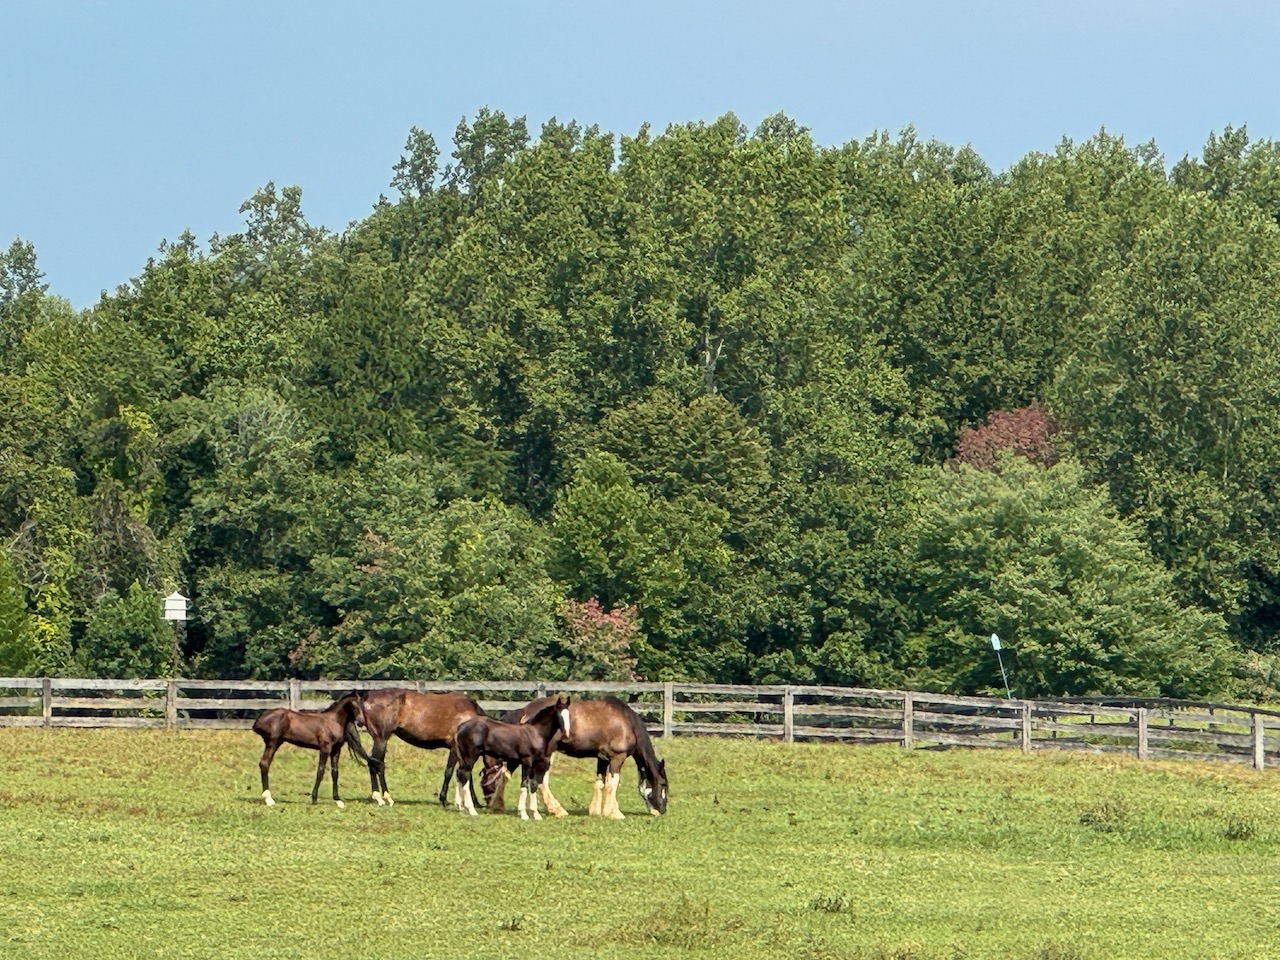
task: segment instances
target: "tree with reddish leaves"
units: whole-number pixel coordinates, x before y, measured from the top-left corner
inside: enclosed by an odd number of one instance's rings
[[[636,661],[632,655],[631,644],[639,630],[637,608],[630,605],[609,611],[604,609],[595,597],[583,603],[568,599],[560,610],[568,628],[563,643],[568,678],[607,681],[628,681],[636,679],[635,669]]]
[[[969,428],[962,433],[957,443],[952,465],[966,464],[975,468],[985,470],[995,469],[998,457],[1002,452],[1009,451],[1041,466],[1052,466],[1057,460],[1057,452],[1051,438],[1058,428],[1050,416],[1038,403],[1011,411],[993,411],[984,426]]]

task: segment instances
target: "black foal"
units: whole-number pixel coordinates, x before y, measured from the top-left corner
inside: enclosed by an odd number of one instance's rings
[[[560,736],[568,735],[570,727],[569,710],[570,698],[559,698],[522,723],[507,723],[487,717],[479,717],[466,721],[458,728],[454,744],[458,755],[458,808],[476,816],[471,778],[473,767],[482,755],[495,758],[513,769],[518,763],[523,774],[518,808],[521,820],[530,818],[526,807],[531,807],[533,819],[542,819],[537,807],[537,790],[549,768],[551,755]]]

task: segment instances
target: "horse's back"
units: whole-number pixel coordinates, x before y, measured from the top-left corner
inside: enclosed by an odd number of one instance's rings
[[[364,699],[364,713],[367,727],[373,735],[386,737],[392,734],[416,746],[428,747],[449,746],[460,723],[475,716],[484,716],[483,711],[475,701],[463,694],[450,692],[424,693],[402,688],[388,688],[369,692]]]
[[[345,727],[342,716],[338,712],[330,710],[297,710],[281,707],[264,712],[254,723],[252,730],[265,740],[282,741],[302,747],[314,749],[319,746],[332,747],[345,739]]]
[[[635,741],[631,717],[635,714],[628,705],[612,696],[598,699],[574,699],[569,707],[570,734],[558,741],[557,748],[561,753],[578,758],[590,758],[620,754],[631,755]],[[511,722],[525,722],[547,706],[556,702],[555,696],[537,698],[524,707],[509,712],[504,718]]]
[[[634,747],[634,738],[631,717],[633,712],[629,706],[616,698],[609,697],[595,700],[574,701],[573,707],[580,708],[574,713],[571,707],[571,720],[578,724],[596,752],[631,753]],[[584,738],[583,747],[588,747]]]

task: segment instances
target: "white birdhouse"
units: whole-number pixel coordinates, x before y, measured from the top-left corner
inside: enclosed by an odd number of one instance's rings
[[[164,598],[164,620],[184,621],[188,619],[187,607],[189,599],[177,591]]]

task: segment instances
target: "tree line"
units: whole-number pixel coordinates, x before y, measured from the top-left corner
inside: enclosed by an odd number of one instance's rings
[[[904,132],[824,147],[783,114],[749,132],[734,116],[623,136],[549,120],[534,138],[524,120],[486,109],[458,125],[447,157],[416,127],[369,215],[337,234],[306,221],[299,188],[267,185],[244,204],[241,232],[166,242],[138,276],[80,312],[45,286],[32,245],[15,239],[0,262],[0,674],[263,677],[578,678],[832,683],[977,692],[1004,689],[986,637],[999,633],[1016,694],[1222,694],[1275,646],[1280,604],[1277,438],[1280,427],[1280,146],[1229,127],[1170,168],[1152,144],[1133,146],[1105,132],[992,172],[976,153]],[[178,587],[193,599],[193,620],[178,634],[160,619],[160,596]]]

